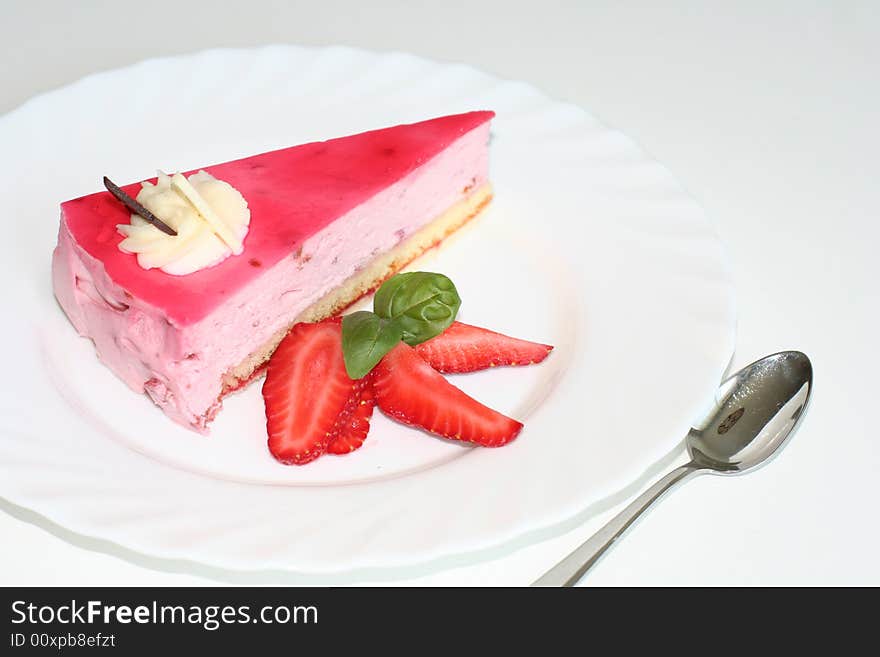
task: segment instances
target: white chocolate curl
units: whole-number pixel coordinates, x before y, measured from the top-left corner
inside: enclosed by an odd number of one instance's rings
[[[158,268],[172,275],[186,275],[218,264],[231,255],[239,255],[242,251],[250,220],[250,211],[244,198],[235,188],[202,170],[186,179],[180,173],[172,177],[160,172],[156,185],[144,181],[137,200],[177,232],[177,236],[167,235],[136,214],[131,215],[130,224],[117,225],[118,231],[125,237],[119,245],[120,250],[137,255],[138,264],[145,269]]]

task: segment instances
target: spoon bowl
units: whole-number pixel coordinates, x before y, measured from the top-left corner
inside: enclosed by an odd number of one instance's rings
[[[716,396],[716,403],[709,415],[689,432],[686,439],[687,449],[694,464],[718,474],[741,474],[764,464],[777,454],[790,437],[809,400],[812,384],[812,365],[806,355],[797,351],[786,351],[768,356],[744,368],[723,382]]]

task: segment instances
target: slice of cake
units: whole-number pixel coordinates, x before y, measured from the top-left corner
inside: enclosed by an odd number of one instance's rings
[[[223,396],[252,380],[295,322],[319,320],[341,311],[478,213],[492,197],[487,175],[489,124],[493,112],[483,111],[443,117],[285,149],[121,187],[125,194],[150,210],[156,223],[134,214],[110,192],[100,192],[62,203],[58,244],[52,257],[55,296],[79,333],[93,339],[99,358],[136,392],[145,392],[174,420],[202,433],[219,410]]]

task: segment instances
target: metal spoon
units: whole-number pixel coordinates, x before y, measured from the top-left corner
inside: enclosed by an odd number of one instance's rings
[[[589,539],[535,582],[531,586],[570,586],[576,583],[650,506],[675,485],[698,474],[741,474],[761,466],[777,453],[791,435],[807,405],[812,387],[812,367],[807,355],[797,351],[786,351],[768,356],[744,368],[723,382],[716,396],[716,403],[706,419],[690,430],[685,441],[691,461],[673,470],[649,488]]]

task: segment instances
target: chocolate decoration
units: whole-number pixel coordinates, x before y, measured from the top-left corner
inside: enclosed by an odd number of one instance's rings
[[[107,190],[133,213],[137,214],[154,226],[163,232],[171,236],[177,236],[177,232],[162,221],[146,208],[126,193],[106,176],[103,176],[103,182]]]

